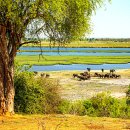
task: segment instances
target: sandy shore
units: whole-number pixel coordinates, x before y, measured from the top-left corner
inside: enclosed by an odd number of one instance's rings
[[[91,78],[91,80],[81,81],[80,81],[72,76],[74,72],[75,73],[78,74],[85,71],[63,71],[47,72],[45,73],[49,73],[50,74],[50,78],[56,79],[59,81],[60,87],[60,94],[62,98],[74,101],[74,100],[78,100],[83,99],[90,98],[95,95],[102,92],[110,92],[112,97],[122,98],[126,96],[126,92],[130,83],[130,69],[122,69],[120,70],[116,70],[115,74],[120,74],[121,76],[121,78],[117,79],[102,79],[94,77]],[[92,76],[95,72],[102,73],[101,70],[92,70],[91,73]],[[104,73],[110,72],[109,71],[109,70],[105,70]]]

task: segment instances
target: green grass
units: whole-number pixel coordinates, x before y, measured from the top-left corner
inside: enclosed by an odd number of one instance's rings
[[[40,57],[40,58],[39,60],[39,56],[27,56],[23,55],[21,56],[17,56],[16,58],[16,62],[17,60],[20,64],[24,64],[39,65],[47,65],[64,64],[95,64],[112,63],[126,63],[130,62],[130,56],[48,56]]]
[[[97,41],[93,42],[83,41],[74,41],[76,42],[67,43],[69,44],[64,44],[63,47],[91,47],[89,48],[93,47],[94,49],[94,47],[101,48],[105,47],[106,48],[130,48],[130,42],[120,42],[106,41]],[[41,46],[43,47],[47,47],[51,45],[52,46],[54,46],[53,44],[51,44],[48,42],[43,41],[42,43],[41,41]],[[27,44],[29,45],[24,45],[27,46],[40,46],[37,44]],[[57,45],[58,47],[58,44],[55,44],[56,47]]]

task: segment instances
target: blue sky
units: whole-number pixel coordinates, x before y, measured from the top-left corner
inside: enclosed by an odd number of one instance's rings
[[[90,36],[88,37],[101,38],[130,38],[130,0],[112,0],[112,2],[110,3],[106,3],[105,6],[97,10],[96,12],[97,13],[92,16],[92,28],[93,30]]]

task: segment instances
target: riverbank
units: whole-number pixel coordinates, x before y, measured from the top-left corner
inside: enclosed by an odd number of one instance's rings
[[[120,70],[116,70],[116,74],[117,74],[121,75],[121,78],[117,79],[102,79],[94,77],[93,77],[89,80],[84,81],[80,81],[72,76],[75,72],[75,74],[79,74],[85,71],[61,71],[45,72],[49,74],[50,74],[50,78],[52,78],[56,79],[59,83],[61,87],[60,88],[60,94],[63,99],[72,100],[70,101],[80,100],[84,100],[88,98],[90,98],[98,94],[99,93],[106,92],[110,92],[111,94],[111,96],[118,98],[123,98],[126,96],[126,92],[130,83],[130,69],[124,69]],[[92,76],[95,72],[102,73],[101,70],[93,70],[92,72],[91,70],[91,74]],[[110,70],[105,70],[104,73],[108,73],[109,71]]]

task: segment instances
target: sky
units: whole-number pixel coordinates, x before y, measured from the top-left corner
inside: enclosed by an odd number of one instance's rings
[[[99,9],[97,9],[96,14],[95,13],[92,17],[92,33],[87,37],[94,38],[130,38],[130,0],[112,0],[111,4],[106,2],[105,4],[106,5]]]

